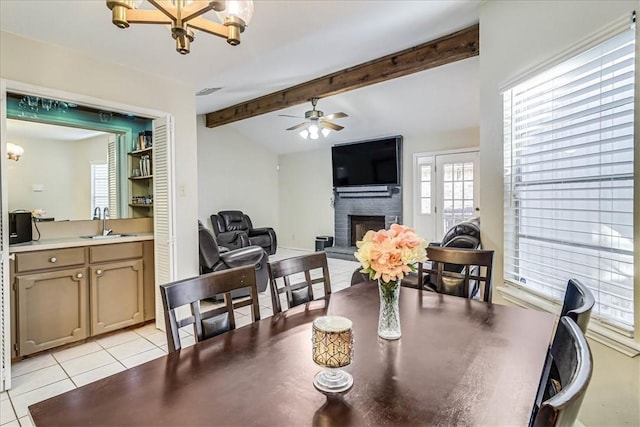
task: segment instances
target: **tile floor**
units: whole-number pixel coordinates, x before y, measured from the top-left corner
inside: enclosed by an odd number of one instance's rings
[[[165,333],[155,328],[153,323],[135,329],[131,329],[116,333],[65,349],[49,351],[13,364],[11,369],[12,387],[9,391],[0,393],[0,427],[17,426],[32,426],[28,413],[28,406],[35,403],[162,356],[167,353],[167,345]],[[359,263],[328,258],[333,293],[349,286],[352,273]],[[268,287],[265,293],[259,293],[260,313],[262,319],[272,315],[272,303]],[[240,327],[250,323],[250,307],[244,307],[236,311],[236,326]],[[302,255],[309,252],[282,248],[270,260],[282,259]],[[182,347],[195,344],[195,339],[192,335],[192,329],[186,328],[181,333]],[[314,293],[322,296],[322,284],[314,285]]]

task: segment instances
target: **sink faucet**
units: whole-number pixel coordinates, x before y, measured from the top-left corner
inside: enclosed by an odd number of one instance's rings
[[[93,220],[99,220],[101,216],[100,209],[99,207],[95,207],[93,215]]]
[[[110,208],[106,207],[103,209],[102,222],[102,235],[104,236],[109,235],[112,231],[111,229],[107,229],[106,226],[106,220],[109,219],[109,209]]]

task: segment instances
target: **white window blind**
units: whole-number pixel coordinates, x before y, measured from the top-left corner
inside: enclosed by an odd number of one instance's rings
[[[635,30],[627,30],[593,48],[570,59],[504,93],[505,219],[505,249],[504,258],[505,280],[515,282],[531,291],[562,302],[567,282],[570,278],[578,278],[593,291],[597,302],[591,316],[629,333],[633,332],[633,240],[634,74]]]
[[[92,216],[96,207],[102,209],[109,206],[109,182],[108,163],[91,163],[91,185],[92,191],[90,216]]]

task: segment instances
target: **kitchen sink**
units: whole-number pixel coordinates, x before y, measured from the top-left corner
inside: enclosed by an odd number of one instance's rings
[[[126,237],[135,236],[135,234],[110,234],[108,235],[99,235],[81,236],[81,238],[89,239],[93,239],[97,240],[102,239],[111,239],[115,238]]]

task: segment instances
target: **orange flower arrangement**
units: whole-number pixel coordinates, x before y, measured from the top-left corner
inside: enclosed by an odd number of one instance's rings
[[[416,234],[412,228],[397,224],[392,224],[389,230],[368,231],[361,241],[355,242],[358,250],[354,255],[360,262],[363,268],[361,273],[367,273],[372,280],[380,279],[384,282],[397,281],[402,279],[408,273],[415,270],[415,263],[426,261],[426,250],[427,242]]]

